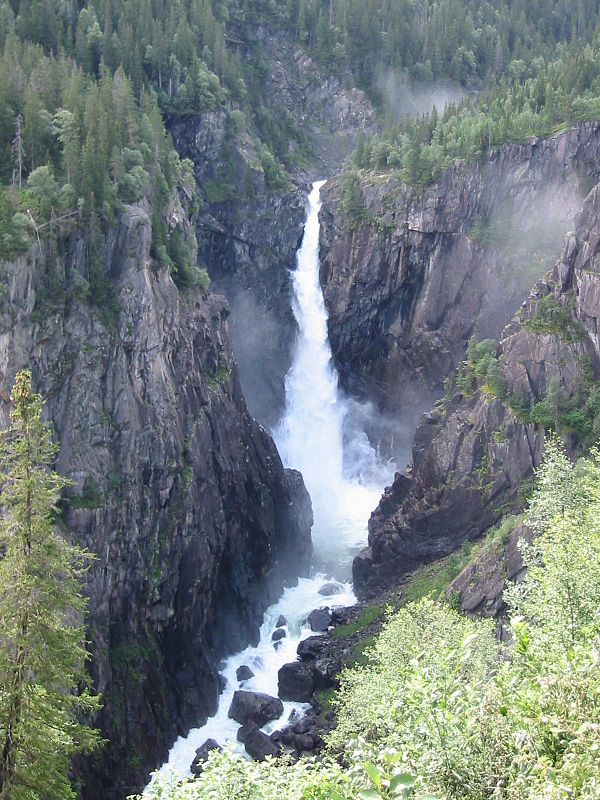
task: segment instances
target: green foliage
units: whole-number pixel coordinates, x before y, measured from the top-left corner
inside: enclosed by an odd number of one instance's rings
[[[342,673],[340,691],[326,702],[336,705],[339,719],[319,763],[304,758],[294,764],[284,761],[248,762],[228,752],[212,754],[202,776],[189,784],[164,775],[154,781],[149,797],[171,800],[228,800],[232,797],[262,800],[368,800],[394,797],[435,798],[442,800],[565,800],[595,800],[600,790],[600,676],[597,653],[600,639],[600,451],[572,466],[557,439],[549,439],[526,520],[537,534],[532,546],[521,545],[527,575],[506,593],[512,620],[513,644],[505,646],[495,639],[492,621],[467,619],[448,606],[426,597],[388,614],[388,619],[364,661]],[[490,534],[486,547],[502,545],[519,520],[508,518]]]
[[[346,219],[346,226],[350,231],[358,227],[370,217],[362,196],[360,175],[356,169],[347,165],[342,173],[340,186],[341,190],[340,201],[342,210]]]
[[[53,520],[57,512],[55,504],[65,480],[47,468],[55,457],[57,449],[52,443],[49,430],[41,421],[42,398],[31,392],[31,374],[22,371],[17,376],[11,395],[11,425],[3,441],[1,457],[3,477],[2,500],[4,515],[0,525],[0,547],[3,553],[0,563],[0,697],[0,797],[4,800],[62,800],[76,797],[69,783],[70,755],[80,751],[88,751],[98,743],[97,733],[83,723],[82,719],[98,708],[98,698],[90,694],[90,680],[84,670],[88,656],[83,618],[87,606],[81,589],[89,556],[85,551],[69,543],[54,529]]]
[[[265,176],[265,181],[268,188],[273,190],[284,189],[289,185],[286,175],[281,165],[267,146],[258,146],[258,152],[259,160]]]
[[[357,167],[376,171],[398,169],[403,180],[414,185],[422,185],[436,179],[442,170],[456,158],[475,159],[506,141],[521,142],[534,135],[550,135],[582,119],[597,119],[600,114],[600,47],[597,39],[583,48],[579,39],[574,40],[571,47],[560,46],[554,60],[545,62],[545,57],[532,61],[526,79],[496,72],[496,81],[476,97],[466,96],[460,103],[450,103],[440,113],[435,109],[429,114],[415,118],[407,118],[388,124],[381,133],[362,141],[352,157]],[[498,229],[494,223],[480,217],[473,220],[470,235],[481,244],[489,244],[498,239]]]
[[[479,341],[473,336],[469,341],[467,347],[467,361],[461,365],[457,371],[456,378],[456,384],[466,396],[470,396],[479,385],[484,392],[504,400],[506,394],[506,382],[504,378],[502,357],[496,355],[497,343],[490,339]]]
[[[332,634],[334,638],[344,637],[363,630],[367,628],[375,621],[383,615],[383,609],[377,605],[364,607],[352,621],[344,625],[340,625],[335,628]]]
[[[561,304],[555,299],[553,294],[547,294],[540,299],[533,315],[522,319],[523,327],[534,333],[550,333],[558,336],[566,341],[571,342],[581,338],[582,325],[573,317],[571,309]]]

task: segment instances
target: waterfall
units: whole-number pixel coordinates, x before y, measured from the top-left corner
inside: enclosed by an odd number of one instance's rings
[[[319,230],[320,190],[325,181],[314,183],[308,199],[308,212],[302,244],[297,257],[297,268],[293,275],[294,300],[293,309],[299,330],[292,367],[286,379],[286,409],[279,427],[273,434],[285,465],[300,470],[311,497],[315,521],[312,532],[317,565],[335,574],[337,578],[347,577],[353,554],[365,544],[366,523],[391,475],[389,465],[380,464],[364,432],[352,425],[352,405],[339,391],[337,374],[333,365],[327,330],[327,316],[319,278]]]
[[[358,404],[345,398],[339,390],[327,334],[327,316],[319,280],[319,228],[320,190],[325,181],[314,183],[309,197],[305,230],[293,278],[294,297],[293,308],[299,330],[291,369],[286,379],[286,406],[283,419],[273,434],[285,465],[301,470],[312,501],[315,520],[312,533],[315,555],[314,575],[307,579],[300,579],[297,586],[286,589],[279,600],[265,612],[258,645],[229,657],[221,672],[228,683],[220,698],[217,713],[203,726],[178,739],[171,750],[167,766],[180,776],[187,775],[196,750],[209,737],[223,744],[228,741],[244,753],[235,736],[239,725],[227,716],[234,690],[241,688],[277,696],[277,673],[282,664],[295,660],[298,642],[313,633],[305,622],[310,611],[323,605],[342,606],[354,604],[355,598],[348,580],[353,556],[366,542],[368,518],[393,474],[393,465],[381,463],[357,421],[362,416],[354,414]],[[285,702],[282,718],[264,727],[267,733],[284,725],[292,709],[301,710],[306,707],[299,703]],[[276,650],[271,639],[279,615],[287,619],[287,635]],[[236,669],[248,664],[255,676],[240,685],[236,677]],[[319,593],[319,589],[332,580],[337,582],[336,593],[328,597]]]

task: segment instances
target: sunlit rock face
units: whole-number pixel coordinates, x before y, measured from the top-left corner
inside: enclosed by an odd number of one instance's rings
[[[45,412],[60,443],[57,469],[75,481],[61,505],[65,532],[94,553],[88,578],[90,636],[93,658],[90,670],[105,705],[96,722],[109,743],[90,761],[75,765],[86,798],[120,798],[142,787],[176,735],[205,718],[216,707],[218,682],[215,664],[220,657],[257,638],[263,610],[278,596],[284,583],[309,568],[311,504],[299,473],[284,469],[270,436],[247,414],[226,324],[228,312],[224,299],[195,290],[179,293],[167,271],[158,269],[150,259],[151,211],[142,204],[126,208],[116,229],[105,235],[102,258],[114,297],[109,314],[77,299],[70,289],[89,268],[78,230],[60,243],[52,264],[41,263],[38,250],[6,266],[6,287],[0,306],[0,369],[2,376],[2,423],[7,422],[7,395],[17,369],[31,367],[35,387],[46,399]],[[49,275],[55,282],[52,304],[43,300]]]

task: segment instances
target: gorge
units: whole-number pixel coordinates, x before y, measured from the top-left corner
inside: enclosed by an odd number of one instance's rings
[[[278,693],[278,671],[285,663],[295,660],[298,643],[312,633],[308,618],[312,611],[321,607],[351,605],[355,599],[348,580],[352,556],[365,543],[368,518],[392,472],[392,465],[381,461],[369,443],[365,433],[356,428],[351,405],[338,388],[337,375],[332,367],[326,327],[326,314],[319,282],[319,229],[320,191],[325,181],[314,183],[309,196],[306,221],[296,269],[293,275],[294,297],[293,308],[299,330],[291,369],[286,378],[286,410],[274,436],[285,464],[301,470],[311,496],[314,519],[312,530],[313,552],[313,576],[300,579],[297,586],[286,589],[281,597],[265,613],[258,645],[250,646],[228,659],[222,672],[226,682],[217,713],[206,724],[175,743],[168,764],[181,776],[187,775],[197,749],[211,738],[220,745],[235,742],[239,725],[229,714],[234,691],[261,692],[277,697]],[[285,702],[281,718],[269,723],[268,731],[285,724],[292,710],[303,711],[303,704]],[[273,635],[284,618],[284,636],[274,642]],[[240,680],[236,672],[246,665],[253,674]]]
[[[595,593],[595,443],[600,435],[599,245],[600,237],[600,15],[592,3],[410,2],[367,0],[87,0],[77,3],[0,1],[0,424],[8,429],[14,378],[25,369],[44,402],[43,419],[58,447],[56,462],[41,465],[69,479],[47,516],[55,536],[88,550],[91,564],[82,581],[90,687],[102,700],[87,721],[105,742],[90,753],[65,748],[75,800],[121,800],[144,790],[144,798],[286,800],[439,795],[440,800],[565,800],[560,792],[519,794],[522,780],[571,763],[592,750],[543,705],[548,700],[521,678],[519,658],[529,651],[539,675],[575,692],[578,681],[560,683],[597,640]],[[24,590],[0,580],[0,654],[11,667],[0,671],[0,798],[15,800],[3,783],[12,731],[13,671],[42,696],[35,670],[27,670],[2,600]],[[560,612],[562,585],[581,593],[582,612],[566,654],[544,647],[562,640],[544,632],[532,651],[543,602],[530,611],[519,587],[536,592],[546,582]],[[510,694],[517,683],[531,691],[541,709],[528,729],[531,745],[515,754],[524,699]],[[278,713],[249,719],[255,747],[239,740],[243,706],[258,691]],[[427,723],[443,706],[450,748],[439,748]],[[449,712],[452,697],[463,697],[470,728]],[[491,686],[497,660],[520,676]],[[455,694],[445,697],[445,665],[456,666]],[[403,713],[424,741],[411,749]],[[38,762],[33,747],[22,754],[22,774]],[[540,762],[521,770],[524,753],[541,753]],[[318,752],[321,776],[302,755]],[[563,517],[559,524],[539,510],[545,504]],[[11,530],[11,510],[3,504],[0,522]],[[509,628],[524,612],[529,628]],[[555,496],[540,484],[547,470]],[[83,687],[59,687],[63,699]],[[575,730],[597,731],[591,718]],[[547,559],[548,576],[535,571]]]

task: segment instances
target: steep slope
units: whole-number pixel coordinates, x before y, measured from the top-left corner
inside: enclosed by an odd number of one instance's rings
[[[94,553],[88,583],[94,683],[103,696],[104,708],[97,722],[108,741],[90,763],[77,763],[76,775],[84,781],[83,798],[119,798],[141,787],[148,773],[164,757],[173,738],[214,711],[218,692],[216,659],[256,637],[262,611],[287,582],[309,567],[311,504],[299,473],[284,469],[271,438],[247,413],[228,334],[224,299],[195,290],[179,294],[167,271],[157,269],[150,258],[151,224],[149,207],[143,203],[125,208],[118,227],[105,236],[100,259],[114,293],[110,308],[99,309],[79,299],[77,288],[91,266],[81,233],[76,227],[52,247],[44,243],[45,259],[36,251],[5,266],[0,323],[1,416],[7,422],[7,396],[16,370],[26,365],[32,368],[35,388],[47,399],[46,412],[60,443],[57,469],[75,481],[63,503],[64,530]],[[181,220],[184,216],[175,204],[172,214]]]
[[[397,581],[409,569],[455,550],[464,540],[477,538],[506,512],[520,506],[520,496],[541,456],[546,428],[558,429],[572,450],[598,437],[600,405],[600,342],[597,331],[600,314],[600,186],[593,189],[576,218],[574,230],[566,235],[559,260],[548,277],[540,280],[503,333],[503,337],[495,352],[460,368],[457,388],[422,419],[413,442],[412,465],[405,473],[397,473],[369,522],[369,546],[354,561],[355,588],[363,596],[374,594]]]
[[[548,139],[531,138],[526,144],[506,144],[475,164],[459,162],[445,170],[437,183],[422,189],[410,188],[392,175],[362,175],[359,197],[349,197],[343,178],[326,187],[322,215],[322,261],[321,278],[329,314],[329,330],[334,357],[344,384],[352,392],[375,400],[380,407],[395,414],[413,415],[413,420],[441,394],[442,383],[463,358],[468,337],[497,337],[535,281],[549,269],[582,198],[599,177],[600,124],[584,123]],[[360,204],[354,218],[345,212],[352,202]]]

